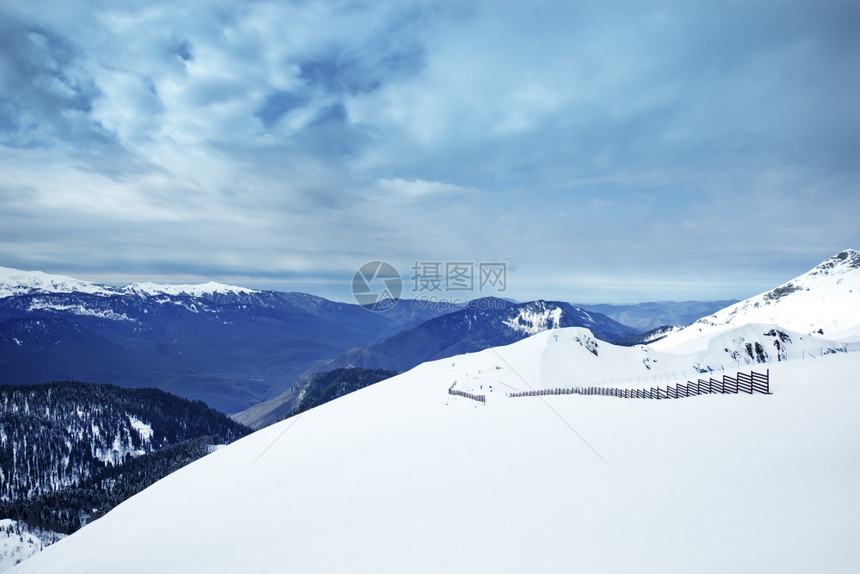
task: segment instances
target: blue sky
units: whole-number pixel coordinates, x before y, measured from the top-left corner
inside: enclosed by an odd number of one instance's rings
[[[246,2],[8,2],[0,3],[0,264],[112,283],[217,281],[265,289],[304,291],[348,301],[353,272],[368,260],[388,260],[409,280],[414,262],[505,262],[508,298],[588,302],[744,298],[790,279],[846,247],[860,248],[860,105],[860,4],[853,2]]]

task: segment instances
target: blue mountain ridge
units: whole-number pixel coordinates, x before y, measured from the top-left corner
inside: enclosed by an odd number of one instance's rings
[[[333,358],[352,348],[366,346],[440,313],[437,308],[413,309],[406,305],[386,313],[370,313],[356,305],[337,303],[302,293],[253,292],[249,293],[215,293],[202,296],[129,293],[107,295],[83,293],[32,293],[0,298],[0,383],[14,384],[69,380],[116,384],[125,387],[156,387],[187,398],[198,399],[223,412],[237,412],[284,390],[314,362]]]

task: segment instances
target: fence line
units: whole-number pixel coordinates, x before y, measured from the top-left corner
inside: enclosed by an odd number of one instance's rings
[[[726,374],[719,380],[711,377],[706,380],[701,378],[694,382],[688,380],[685,385],[680,383],[663,389],[659,387],[651,387],[647,389],[626,389],[594,386],[545,389],[508,393],[509,397],[543,396],[552,395],[588,395],[609,396],[621,398],[668,399],[684,398],[704,394],[735,394],[742,393],[751,394],[755,393],[770,394],[769,385],[769,368],[764,374],[753,371],[748,373],[739,372],[733,377]],[[467,393],[455,391],[453,385],[449,390],[449,394],[459,394],[464,397]],[[474,395],[467,398],[480,397],[473,399],[485,402],[484,395]]]
[[[448,394],[462,397],[486,404],[486,396],[484,395],[475,394],[462,391],[455,389],[456,381],[455,381],[448,390]]]

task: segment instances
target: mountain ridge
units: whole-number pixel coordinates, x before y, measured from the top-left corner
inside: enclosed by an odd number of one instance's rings
[[[11,287],[6,273],[5,296],[0,299],[0,383],[34,383],[54,380],[75,379],[130,387],[153,386],[193,399],[200,399],[226,413],[235,413],[285,390],[277,386],[297,379],[315,362],[334,358],[352,348],[366,346],[440,313],[437,309],[413,309],[407,306],[384,314],[369,312],[359,306],[333,302],[310,295],[235,289],[231,290],[205,289],[192,296],[181,285],[174,294],[142,289],[107,289],[88,283],[45,278],[38,274]]]
[[[466,308],[431,319],[411,329],[403,331],[388,339],[364,349],[353,350],[332,362],[333,366],[353,366],[407,370],[423,362],[510,343],[546,330],[575,326],[588,326],[597,338],[608,340],[633,335],[636,331],[599,313],[591,312],[568,303],[542,300],[513,304],[497,298],[482,298],[474,301]]]
[[[512,303],[506,300],[490,297],[471,301],[465,308],[428,320],[413,328],[404,330],[380,342],[363,348],[353,349],[334,359],[317,364],[315,369],[321,373],[349,367],[374,370],[406,371],[425,362],[512,343],[544,331],[574,326],[588,326],[597,337],[606,340],[625,339],[637,333],[634,329],[620,324],[601,314],[565,303],[539,300],[525,303]],[[291,386],[281,394],[233,415],[236,420],[258,429],[280,420],[296,406],[296,392]]]
[[[0,266],[0,298],[22,294],[79,293],[110,295],[121,295],[127,293],[145,294],[150,296],[159,294],[200,296],[205,294],[224,293],[254,293],[259,291],[247,288],[228,285],[212,281],[199,284],[160,284],[149,282],[130,283],[121,287],[86,281],[67,276],[32,270],[28,271]]]
[[[695,322],[687,327],[651,344],[655,349],[664,350],[696,345],[696,341],[702,341],[702,335],[717,332],[748,323],[770,324],[797,332],[821,336],[837,340],[849,340],[860,339],[860,251],[847,249],[825,260],[810,270],[772,289],[720,310]]]

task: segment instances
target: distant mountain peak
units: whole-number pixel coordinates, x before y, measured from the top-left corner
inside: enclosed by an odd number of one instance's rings
[[[12,268],[0,267],[0,298],[33,293],[82,293],[108,295],[117,293],[115,289],[107,286],[80,280],[62,275],[55,275],[37,271],[25,271]]]
[[[205,295],[218,294],[247,294],[259,292],[252,289],[224,284],[211,281],[210,282],[198,284],[158,284],[150,282],[133,283],[122,288],[124,292],[150,296],[163,294],[176,296],[183,295],[198,297]]]
[[[860,251],[852,249],[847,249],[831,257],[817,266],[808,273],[810,276],[839,274],[850,273],[860,269]]]

